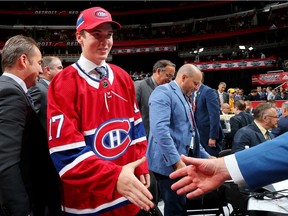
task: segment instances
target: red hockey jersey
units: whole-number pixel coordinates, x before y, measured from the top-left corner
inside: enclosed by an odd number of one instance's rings
[[[140,209],[116,192],[116,184],[123,165],[141,158],[145,156],[147,145],[146,137],[140,113],[136,104],[134,84],[127,72],[115,65],[107,64],[108,77],[101,80],[92,77],[86,73],[80,58],[78,62],[66,68],[54,77],[48,88],[48,107],[47,111],[49,144],[50,154],[62,180],[62,200],[63,210],[69,215],[135,215]],[[147,163],[135,169],[135,176],[148,173]]]

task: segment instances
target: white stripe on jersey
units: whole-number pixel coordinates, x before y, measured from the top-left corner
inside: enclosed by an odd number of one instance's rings
[[[49,150],[50,154],[57,152],[68,150],[77,148],[82,147],[84,147],[86,145],[84,141],[80,141],[82,142],[73,143],[59,146],[50,148]]]
[[[90,151],[89,152],[85,152],[87,153],[81,155],[78,157],[71,163],[62,168],[59,172],[60,177],[75,166],[79,163],[91,156],[95,155],[94,152]]]
[[[121,197],[111,202],[103,204],[97,207],[92,209],[93,208],[85,209],[77,209],[65,207],[63,207],[65,211],[65,212],[70,213],[81,214],[96,213],[104,209],[106,209],[112,207],[128,200],[124,197]]]
[[[146,140],[146,136],[142,136],[144,137],[141,137],[132,141],[130,145],[130,146],[143,141]]]

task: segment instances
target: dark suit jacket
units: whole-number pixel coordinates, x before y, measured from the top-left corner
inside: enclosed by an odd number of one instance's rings
[[[237,131],[234,137],[232,145],[232,152],[237,152],[245,149],[245,146],[248,146],[249,148],[257,145],[266,141],[265,137],[263,135],[260,130],[254,122],[254,120],[252,123],[244,127],[243,127]],[[268,133],[271,138],[274,138],[274,135],[272,133]]]
[[[229,94],[225,92],[223,92],[223,103],[229,103]],[[215,92],[217,96],[218,100],[220,114],[222,114],[221,109],[220,96],[217,89],[216,88]]]
[[[288,98],[288,97],[286,94],[283,98],[280,94],[276,94],[275,99],[276,100],[287,100]]]
[[[36,112],[45,131],[47,131],[47,123],[46,119],[47,109],[47,94],[48,84],[42,79],[40,79],[36,84],[36,86],[31,87],[28,91],[32,97],[34,104],[34,108]]]
[[[45,179],[48,186],[46,190],[40,190],[46,202],[43,202],[43,207],[47,206],[51,215],[60,215],[61,213],[59,186],[59,178],[58,174],[50,157],[49,154],[45,163],[46,168],[46,175]],[[48,84],[41,78],[36,84],[36,85],[32,87],[28,90],[33,100],[34,104],[34,110],[36,111],[39,120],[42,126],[45,131],[45,135],[47,138],[47,96]],[[48,140],[43,138],[42,145],[47,146],[47,154],[48,152]],[[39,209],[36,211],[40,211],[40,207]]]
[[[220,121],[219,106],[219,102],[218,97],[215,91],[211,88],[203,84],[202,84],[197,92],[196,101],[195,119],[197,127],[199,131],[200,137],[200,141],[202,145],[209,154],[217,157],[222,148],[222,142],[224,135],[221,126]],[[214,149],[208,146],[208,142],[209,138],[216,139],[217,141],[217,145]],[[191,97],[194,98],[194,92]]]
[[[149,122],[149,106],[148,101],[149,103],[149,98],[152,92],[156,87],[153,82],[152,77],[149,77],[149,78],[139,81],[135,81],[136,95],[137,102],[141,113],[145,129],[147,136],[148,137],[150,129]]]
[[[275,137],[280,135],[286,132],[288,132],[288,115],[284,117],[283,116],[281,117],[280,118],[278,122],[278,126],[277,128],[273,128],[272,131],[272,133]]]
[[[12,79],[6,76],[0,76],[0,83],[0,150],[0,193],[2,201],[14,215],[20,216],[27,215],[30,211],[30,206],[43,201],[42,194],[44,189],[49,190],[49,185],[46,181],[50,173],[48,170],[49,166],[48,164],[50,157],[47,145],[44,145],[47,140],[47,136],[27,96],[19,84]]]
[[[227,92],[223,92],[223,103],[229,103],[229,94]],[[216,89],[215,91],[218,97],[219,101],[220,102],[218,90]]]
[[[250,188],[259,188],[272,183],[281,181],[287,179],[288,175],[288,159],[287,161],[288,147],[287,143],[288,137],[288,133],[285,133],[280,136],[266,142],[244,151],[237,152],[235,155],[240,171],[246,182]]]
[[[251,114],[244,111],[243,111],[236,115],[230,118],[230,123],[231,131],[229,135],[231,136],[231,138],[232,140],[234,136],[237,131],[241,128],[253,122],[253,116]]]

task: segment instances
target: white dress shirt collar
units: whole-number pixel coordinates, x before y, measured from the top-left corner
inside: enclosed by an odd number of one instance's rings
[[[17,76],[13,74],[5,72],[1,75],[9,77],[18,83],[24,91],[26,94],[28,90],[27,91],[27,87],[24,81]]]
[[[106,68],[107,68],[107,64],[104,60],[104,63],[102,65],[98,65],[93,62],[89,60],[81,54],[80,59],[79,57],[78,63],[82,69],[82,70],[88,74],[89,72],[93,70],[97,67],[104,66]]]

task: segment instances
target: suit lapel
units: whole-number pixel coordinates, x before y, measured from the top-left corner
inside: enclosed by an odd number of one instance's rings
[[[24,98],[26,99],[27,103],[29,106],[30,108],[31,106],[31,110],[34,110],[31,104],[30,100],[27,95],[24,91],[23,89],[16,81],[9,77],[4,75],[5,76],[1,76],[1,80],[5,82],[7,82],[13,85],[22,93]]]
[[[183,93],[177,84],[173,81],[172,80],[169,84],[174,91],[175,95],[176,94],[184,108],[187,118],[190,120],[191,127],[192,125],[190,113],[190,108],[188,102],[183,94]]]
[[[157,87],[156,86],[153,81],[152,78],[153,77],[148,77],[150,78],[146,79],[146,82],[149,87],[153,90]]]
[[[196,94],[195,99],[196,101],[195,102],[197,107],[197,103],[199,99],[202,94],[204,86],[204,84],[201,84],[200,88],[196,91]]]
[[[45,80],[41,79],[40,78],[39,83],[43,84],[47,89],[48,87],[47,81],[46,83]]]
[[[28,100],[26,101],[30,104],[29,100],[26,94],[23,89],[16,81],[11,78],[7,76],[0,76],[3,78],[1,78],[2,80],[11,84],[15,86],[23,95]]]
[[[260,142],[259,143],[265,142],[266,140],[262,133],[255,123],[254,122],[252,123],[255,129],[257,137],[258,138]]]

